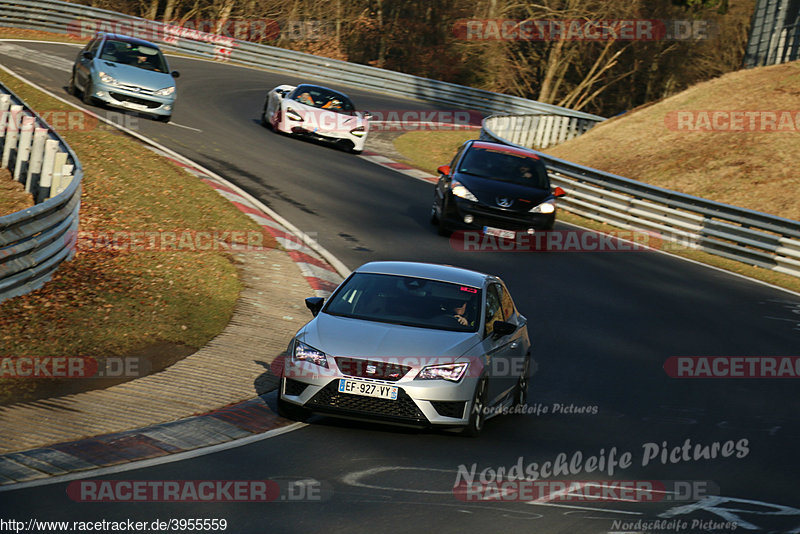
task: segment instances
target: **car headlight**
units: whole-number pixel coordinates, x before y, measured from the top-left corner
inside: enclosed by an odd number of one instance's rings
[[[154,94],[160,96],[169,96],[175,93],[175,86],[171,86],[169,87],[163,88],[156,91],[155,92]]]
[[[529,211],[531,213],[538,213],[547,214],[555,212],[555,200],[551,199],[544,202],[536,206]]]
[[[106,83],[112,85],[118,85],[119,83],[114,77],[102,71],[101,70],[98,74],[99,79],[104,83]]]
[[[296,341],[294,346],[292,358],[293,362],[306,361],[310,362],[325,368],[328,368],[327,357],[325,353],[314,348],[299,341]]]
[[[419,373],[416,378],[422,380],[431,380],[442,379],[454,382],[459,382],[464,375],[470,363],[454,363],[452,364],[443,364],[424,367]]]
[[[366,133],[364,126],[359,126],[349,131],[351,134],[358,137],[363,137]]]
[[[287,118],[288,118],[295,121],[303,121],[303,119],[301,115],[291,108],[287,108],[286,113]]]
[[[451,190],[454,195],[461,198],[475,202],[479,201],[465,186],[456,180],[453,180],[451,187]]]

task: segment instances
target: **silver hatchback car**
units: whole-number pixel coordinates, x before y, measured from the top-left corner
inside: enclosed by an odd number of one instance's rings
[[[175,80],[180,74],[176,71],[170,72],[166,59],[156,44],[133,37],[99,32],[76,57],[69,83],[69,92],[74,95],[82,93],[84,103],[91,105],[99,101],[113,107],[145,113],[163,122],[168,122],[172,115],[177,94]]]
[[[281,416],[304,421],[311,413],[411,426],[458,427],[465,435],[479,435],[486,419],[526,403],[531,353],[526,318],[518,312],[503,281],[494,276],[449,266],[407,262],[372,262],[359,267],[337,288],[326,303],[320,298],[305,299],[315,317],[297,332],[289,346],[280,383],[278,409]]]

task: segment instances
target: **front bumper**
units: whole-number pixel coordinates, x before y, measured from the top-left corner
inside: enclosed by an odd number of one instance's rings
[[[367,134],[360,136],[356,136],[348,132],[344,132],[332,130],[326,130],[317,128],[312,130],[304,127],[302,122],[294,121],[287,119],[289,130],[292,134],[308,137],[323,141],[334,143],[339,143],[346,142],[352,146],[354,150],[363,151],[366,141]]]
[[[302,406],[312,412],[337,417],[419,427],[439,426],[444,427],[466,426],[477,379],[466,375],[458,384],[444,380],[412,380],[418,370],[411,371],[399,381],[379,380],[347,375],[328,369],[318,368],[325,373],[313,374],[318,370],[311,368],[315,364],[304,363],[296,364],[287,362],[278,392],[285,401]],[[346,378],[398,388],[397,401],[348,393],[339,393],[338,388],[340,378]]]
[[[524,232],[530,229],[537,230],[549,230],[553,228],[557,211],[549,214],[522,212],[497,208],[489,207],[482,204],[461,199],[451,195],[445,204],[445,208],[440,218],[449,228],[467,230],[481,230],[485,227],[489,227],[518,232]],[[466,216],[471,216],[472,220],[469,224],[464,220]]]
[[[172,114],[175,100],[175,95],[166,96],[162,96],[147,94],[144,89],[138,92],[126,88],[103,83],[96,79],[93,84],[93,90],[92,97],[112,107],[151,114],[164,116]]]

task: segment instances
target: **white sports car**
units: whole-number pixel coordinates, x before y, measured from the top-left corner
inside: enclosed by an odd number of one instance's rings
[[[276,131],[292,135],[302,135],[336,143],[356,154],[363,151],[369,130],[369,113],[356,110],[351,100],[345,95],[339,92],[325,87],[307,84],[297,86],[281,85],[268,92],[262,113],[262,123]]]

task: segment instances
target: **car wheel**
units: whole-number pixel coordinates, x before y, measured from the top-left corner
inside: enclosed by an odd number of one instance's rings
[[[523,371],[519,378],[515,389],[514,402],[514,407],[521,407],[524,409],[527,403],[528,395],[527,393],[529,384],[528,379],[530,364],[530,356],[527,356],[525,360]]]
[[[266,114],[267,110],[266,106],[265,106],[262,112],[261,117],[261,122],[262,126],[269,128],[273,127],[272,126],[268,119]]]
[[[488,381],[485,377],[480,379],[476,387],[473,397],[471,410],[468,423],[461,431],[462,435],[470,437],[477,437],[483,429],[486,417],[485,411],[488,395]]]
[[[279,124],[281,120],[281,112],[279,109],[273,116],[271,122],[271,129],[275,132],[280,134],[284,133],[279,129]]]
[[[434,199],[431,209],[430,222],[434,225],[438,225],[440,221],[439,222],[439,218],[437,214],[437,200],[435,196]]]
[[[78,90],[77,92],[77,88],[75,84],[75,73],[73,69],[69,82],[67,90],[69,94],[73,96],[77,96]]]
[[[94,105],[94,98],[91,96],[93,92],[93,86],[91,80],[88,80],[83,91],[82,100],[86,105]]]
[[[157,121],[167,123],[171,120],[171,115],[157,115],[153,117],[157,120]]]
[[[437,231],[438,235],[445,237],[450,237],[452,234],[452,230],[448,227],[441,221],[440,220],[438,226]]]

